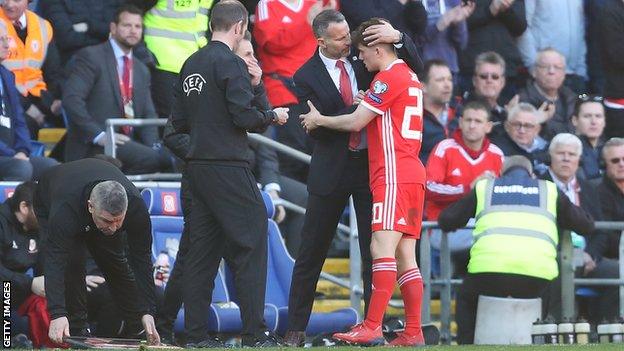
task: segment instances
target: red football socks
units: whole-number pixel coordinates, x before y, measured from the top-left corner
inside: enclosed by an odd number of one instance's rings
[[[373,259],[372,272],[372,291],[367,316],[364,322],[369,329],[376,329],[380,327],[382,323],[384,314],[393,292],[396,280],[397,270],[396,259],[390,257]]]
[[[399,278],[398,281],[404,303],[406,320],[405,333],[409,335],[416,335],[421,333],[421,310],[423,291],[423,283],[419,268],[417,267],[403,273]]]

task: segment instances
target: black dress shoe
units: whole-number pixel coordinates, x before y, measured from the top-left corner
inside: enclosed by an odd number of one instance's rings
[[[306,336],[304,331],[287,331],[284,337],[283,342],[285,346],[290,347],[300,347],[304,346]]]
[[[184,348],[227,348],[228,346],[222,341],[219,338],[215,337],[210,337],[206,339],[196,343],[187,343]]]
[[[244,335],[242,338],[242,346],[245,347],[263,348],[268,347],[283,347],[284,345],[283,341],[276,335],[272,332],[267,331],[254,335]]]

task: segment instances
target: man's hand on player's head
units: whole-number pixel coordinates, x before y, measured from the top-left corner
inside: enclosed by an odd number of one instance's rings
[[[308,113],[300,115],[301,123],[308,133],[309,132],[319,127],[318,121],[322,116],[318,110],[315,107],[311,101],[307,101],[308,106],[310,107],[310,111]]]
[[[385,21],[382,21],[383,24],[373,25],[367,28],[363,33],[364,40],[368,46],[372,46],[380,43],[391,44],[398,43],[401,39],[401,32],[393,28],[391,24]]]

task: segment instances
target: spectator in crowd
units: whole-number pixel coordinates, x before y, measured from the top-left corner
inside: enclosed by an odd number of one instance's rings
[[[456,113],[457,107],[456,101],[452,101],[453,95],[453,79],[451,70],[446,62],[438,59],[426,61],[422,75],[420,77],[423,84],[423,98],[424,104],[423,117],[423,133],[422,144],[419,156],[424,165],[426,164],[430,153],[438,142],[450,137],[457,127]]]
[[[295,264],[289,296],[288,325],[285,341],[288,346],[301,346],[305,338],[305,332],[313,305],[316,285],[331,242],[336,232],[336,227],[350,196],[353,197],[359,231],[358,237],[362,262],[364,300],[368,302],[371,291],[372,260],[370,248],[371,232],[372,200],[369,186],[368,147],[361,133],[345,133],[322,128],[309,133],[316,142],[312,158],[308,180],[309,195],[306,215],[301,235],[302,242]],[[355,110],[363,95],[362,89],[369,86],[373,78],[366,70],[362,60],[357,60],[356,48],[352,46],[349,28],[344,16],[336,10],[325,10],[314,19],[313,28],[318,44],[318,50],[294,75],[300,103],[305,104],[310,100],[323,114],[338,115]],[[388,22],[371,28],[366,33],[367,38],[374,35],[383,43],[394,43],[399,55],[408,62],[420,62],[414,43],[407,34],[400,35]]]
[[[606,111],[606,126],[605,138],[624,137],[624,41],[621,40],[621,36],[624,31],[624,1],[618,0],[606,0],[599,17],[600,21],[600,42],[603,70],[604,68],[605,82],[604,91]]]
[[[139,192],[117,167],[105,161],[93,159],[86,159],[58,165],[46,172],[39,182],[34,197],[34,210],[42,230],[47,236],[44,258],[45,290],[51,319],[48,337],[59,344],[67,336],[89,336],[86,302],[85,269],[85,255],[87,251],[91,254],[107,281],[126,322],[127,336],[137,336],[142,324],[149,345],[158,345],[160,341],[153,318],[155,307],[154,277],[152,273],[150,216]]]
[[[524,0],[476,0],[476,7],[474,12],[468,19],[469,40],[465,50],[460,55],[460,71],[462,75],[461,85],[462,91],[470,90],[470,83],[474,73],[475,58],[482,52],[493,51],[501,55],[507,64],[505,74],[507,83],[502,94],[504,99],[509,99],[514,95],[517,88],[518,72],[522,66],[521,56],[515,42],[515,38],[521,35],[527,27]]]
[[[529,159],[532,163],[536,173],[540,174],[546,171],[547,151],[548,142],[539,136],[540,129],[543,118],[543,114],[528,103],[520,103],[510,109],[507,120],[504,125],[505,133],[493,139],[492,142],[498,146],[503,152],[505,156],[519,155],[524,156]]]
[[[475,70],[472,79],[474,89],[471,91],[466,91],[463,96],[463,100],[466,102],[477,100],[486,104],[490,110],[490,121],[494,124],[489,136],[498,136],[504,133],[503,125],[507,117],[507,111],[504,107],[500,105],[500,96],[505,86],[506,79],[505,78],[505,61],[500,55],[492,51],[479,54],[475,60]]]
[[[606,168],[602,181],[598,186],[598,190],[605,221],[624,221],[624,138],[611,138],[604,145],[602,151],[602,155]],[[611,258],[621,258],[618,251],[620,238],[620,231],[610,232],[610,234],[604,241],[604,245],[606,252],[603,256]]]
[[[566,85],[577,94],[586,92],[587,70],[586,58],[587,50],[585,38],[585,27],[584,0],[525,0],[525,4],[527,20],[527,29],[518,40],[518,46],[522,55],[523,61],[526,67],[533,67],[537,59],[538,51],[547,48],[554,48],[565,57],[566,65]]]
[[[44,278],[39,258],[40,240],[38,223],[33,210],[33,194],[36,186],[35,182],[26,182],[17,186],[12,196],[0,205],[0,278],[4,281],[11,281],[11,309],[13,324],[17,324],[17,315],[29,317],[29,336],[36,348],[45,347],[59,347],[47,338],[47,327],[49,323],[49,316],[46,309]],[[26,272],[32,269],[32,275]]]
[[[341,0],[340,5],[341,10],[351,28],[356,28],[362,23],[374,17],[382,18],[388,21],[395,28],[401,32],[406,34],[414,40],[425,33],[425,29],[427,24],[427,13],[421,0]],[[419,69],[415,73],[420,73],[421,67],[414,67]]]
[[[294,88],[293,75],[313,54],[316,46],[316,42],[312,29],[312,21],[323,9],[336,7],[335,0],[326,5],[322,1],[312,0],[300,0],[268,1],[264,0],[259,2],[256,9],[253,35],[257,45],[257,55],[264,73],[263,78],[270,104],[274,106],[293,108],[298,102]],[[290,118],[286,125],[277,129],[277,140],[289,146],[309,154],[312,152],[312,142],[301,127],[297,118]],[[284,174],[301,182],[306,182],[308,166],[301,162],[287,157],[280,157],[280,165]],[[297,115],[293,109],[290,115]]]
[[[539,298],[553,279],[558,276],[557,245],[559,238],[558,228],[573,230],[582,233],[588,233],[594,230],[592,218],[582,209],[576,206],[551,182],[534,179],[531,161],[522,156],[512,156],[505,159],[501,178],[477,181],[474,189],[466,196],[448,207],[441,213],[438,222],[443,231],[452,231],[465,226],[470,218],[475,217],[476,221],[467,275],[458,291],[456,317],[458,328],[457,343],[462,344],[473,344],[478,299],[480,295],[521,298]],[[509,191],[496,191],[497,187]]]
[[[427,12],[427,26],[424,34],[418,37],[418,41],[423,55],[423,60],[440,59],[446,62],[453,73],[454,83],[457,82],[456,78],[459,73],[458,53],[466,48],[468,41],[468,32],[466,20],[472,13],[475,8],[475,3],[471,2],[463,3],[459,0],[427,0],[421,1]]]
[[[547,140],[551,139],[557,134],[563,132],[573,132],[573,126],[571,122],[571,117],[573,113],[577,95],[570,89],[563,84],[565,79],[566,61],[565,57],[553,48],[546,48],[538,51],[535,62],[531,69],[532,80],[528,81],[524,89],[521,90],[518,95],[521,102],[527,102],[546,113],[547,119],[542,127],[540,135]]]
[[[15,180],[19,181],[38,180],[41,173],[46,169],[58,163],[53,159],[41,156],[31,156],[31,138],[25,120],[24,114],[16,87],[14,74],[4,67],[0,65],[0,180]],[[9,41],[5,28],[0,25],[0,62],[4,61],[9,53]]]
[[[124,3],[124,0],[45,0],[41,4],[39,13],[50,22],[54,29],[55,39],[59,52],[62,66],[66,64],[76,51],[84,47],[99,44],[106,41],[109,35],[109,25],[113,18],[115,12],[120,5]]]
[[[144,28],[144,40],[147,47],[155,57],[155,66],[151,73],[152,77],[151,92],[157,115],[162,118],[169,117],[173,101],[173,84],[177,82],[182,65],[189,56],[208,43],[209,27],[209,14],[213,4],[218,1],[210,0],[194,0],[182,1],[160,0],[128,0],[133,4],[145,11],[143,22]]]
[[[61,86],[62,72],[59,54],[53,36],[53,29],[49,22],[27,9],[28,0],[5,0],[1,5],[0,18],[9,38],[9,56],[3,61],[3,65],[14,73],[16,86],[22,97],[21,103],[27,117],[27,122],[32,136],[36,137],[39,129],[46,123],[50,125],[62,125],[62,120],[60,116],[61,102]]]
[[[580,139],[573,134],[565,133],[560,133],[553,138],[549,147],[550,161],[549,170],[539,178],[554,182],[558,189],[569,198],[570,202],[582,208],[596,221],[604,220],[600,204],[600,199],[596,190],[589,182],[577,177],[583,146]],[[581,276],[589,278],[619,278],[619,268],[617,260],[601,257],[607,247],[602,247],[601,241],[603,236],[609,234],[600,230],[589,232],[574,232],[573,236],[582,235],[586,244],[579,248],[583,250],[582,254],[583,266]],[[615,286],[598,287],[601,292],[597,309],[592,320],[598,322],[606,318],[610,320],[616,316],[617,306],[619,298],[619,288]],[[561,290],[560,281],[556,280],[556,284],[551,284],[550,292],[546,298],[545,305],[549,315],[560,318],[560,295]]]
[[[488,107],[478,101],[473,101],[464,106],[463,114],[458,120],[459,129],[454,132],[451,138],[446,139],[437,144],[430,156],[426,167],[427,173],[425,212],[426,219],[430,221],[437,221],[439,214],[442,210],[468,193],[474,186],[476,180],[486,176],[493,177],[499,177],[503,162],[503,152],[495,145],[490,142],[487,135],[492,129]],[[464,274],[467,261],[467,254],[472,242],[472,235],[470,230],[460,230],[449,235],[451,249],[454,251],[455,273]],[[439,249],[441,230],[433,230],[432,235],[432,246]]]
[[[118,9],[110,26],[110,39],[103,43],[83,49],[76,54],[74,66],[65,86],[63,100],[69,123],[65,153],[66,161],[72,161],[102,152],[107,142],[104,131],[106,120],[110,118],[157,118],[149,91],[150,79],[149,71],[142,62],[133,59],[133,47],[141,40],[142,24],[141,11],[132,5],[124,5]],[[156,125],[137,128],[125,127],[118,128],[114,136],[118,157],[123,164],[123,172],[132,174],[155,172],[170,168],[171,160],[166,150],[160,147]]]
[[[576,134],[582,142],[581,167],[582,173],[582,177],[586,179],[595,179],[600,178],[604,167],[601,166],[601,150],[604,143],[603,134],[605,127],[605,111],[602,97],[594,95],[589,95],[583,94],[578,97],[572,118],[572,123],[575,128]]]

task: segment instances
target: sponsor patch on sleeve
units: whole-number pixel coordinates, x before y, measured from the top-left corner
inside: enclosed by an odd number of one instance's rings
[[[373,92],[376,94],[382,94],[386,92],[388,88],[388,85],[385,83],[379,80],[378,80],[373,83]]]
[[[369,99],[377,104],[381,104],[382,103],[382,99],[378,96],[369,91],[367,94],[367,96]]]

